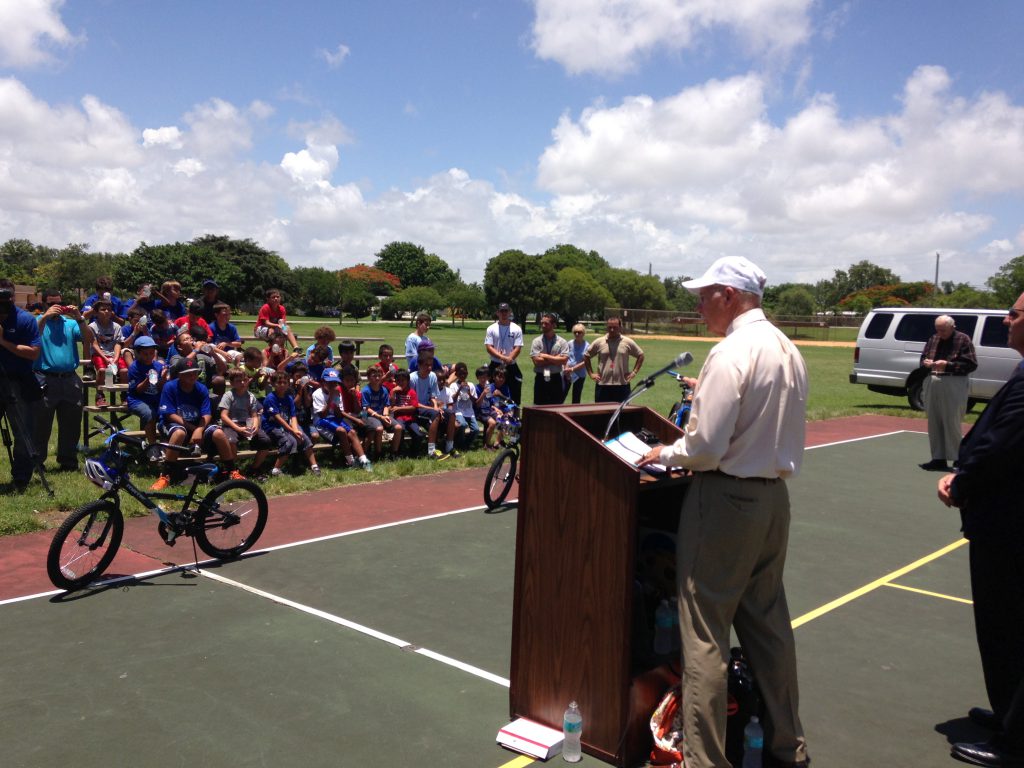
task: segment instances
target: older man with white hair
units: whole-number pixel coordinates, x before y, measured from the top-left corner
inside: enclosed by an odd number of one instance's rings
[[[765,766],[803,768],[810,763],[799,715],[795,643],[782,579],[787,550],[790,508],[786,479],[799,473],[804,447],[808,382],[805,364],[795,345],[766,318],[760,303],[767,277],[756,265],[741,257],[725,257],[715,262],[702,277],[682,284],[700,297],[699,309],[712,333],[726,336],[710,351],[699,376],[685,435],[672,445],[651,449],[640,464],[656,462],[693,469],[694,475],[680,514],[676,570],[683,652],[683,751],[687,768],[719,768],[730,765],[725,753],[730,626],[734,628],[757,676],[771,726],[765,746]]]
[[[942,315],[935,319],[935,333],[926,344],[921,356],[921,365],[930,371],[924,380],[923,397],[928,419],[928,430],[931,460],[919,466],[928,471],[949,471],[947,461],[956,459],[962,435],[962,422],[966,412],[969,386],[968,375],[978,367],[974,346],[970,337],[956,330],[953,317]]]

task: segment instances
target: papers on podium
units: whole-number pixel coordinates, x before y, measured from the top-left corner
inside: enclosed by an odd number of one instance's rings
[[[604,443],[608,449],[621,458],[635,466],[652,447],[645,443],[632,432],[624,432],[618,436],[608,440]],[[659,463],[653,463],[640,468],[652,474],[660,474],[667,472],[667,467]]]
[[[524,718],[519,718],[499,730],[496,740],[499,745],[524,754],[543,760],[547,759],[561,752],[563,741],[563,732]]]

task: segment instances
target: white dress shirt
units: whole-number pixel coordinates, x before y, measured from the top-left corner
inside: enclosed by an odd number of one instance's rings
[[[724,339],[711,350],[699,376],[685,435],[661,452],[660,462],[668,466],[680,466],[696,471],[717,470],[738,477],[782,478],[795,476],[800,469],[804,447],[808,384],[805,364],[795,345],[767,319],[761,308],[747,311],[733,320]]]

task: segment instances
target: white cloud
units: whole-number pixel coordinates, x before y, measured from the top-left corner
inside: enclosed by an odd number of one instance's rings
[[[66,48],[79,43],[82,39],[71,34],[60,18],[59,10],[64,0],[7,0],[0,3],[0,29],[4,30],[0,38],[0,65],[11,67],[30,67],[51,62],[53,58],[50,49],[55,47]]]
[[[330,69],[338,69],[351,53],[349,46],[340,43],[334,51],[330,51],[323,49],[318,49],[315,54],[325,61]]]
[[[693,47],[701,35],[719,28],[731,30],[754,55],[778,56],[786,54],[807,40],[810,34],[809,12],[813,0],[758,0],[754,2],[715,2],[711,0],[535,0],[536,14],[533,29],[533,48],[539,57],[556,61],[571,73],[593,72],[613,75],[633,70],[642,58],[659,49],[679,51]]]
[[[562,241],[597,250],[612,263],[645,271],[649,262],[660,275],[698,274],[720,254],[745,254],[762,264],[772,281],[816,280],[864,258],[888,267],[907,279],[929,279],[937,250],[942,252],[943,275],[979,285],[1024,246],[1024,232],[1016,219],[1009,230],[984,207],[1010,208],[1024,190],[1024,109],[999,92],[959,98],[944,71],[925,67],[910,77],[894,113],[857,120],[846,118],[835,96],[817,95],[783,123],[769,118],[763,78],[753,75],[710,81],[662,99],[639,95],[560,118],[538,163],[538,180],[545,202],[501,189],[458,168],[440,171],[410,187],[390,189],[369,199],[345,173],[344,154],[354,137],[336,117],[288,125],[285,138],[295,142],[276,164],[253,160],[252,136],[265,111],[214,99],[198,104],[172,126],[138,129],[118,110],[89,95],[71,106],[45,103],[14,78],[0,80],[0,225],[6,233],[50,245],[84,241],[101,250],[131,250],[141,242],[171,242],[211,232],[251,238],[279,251],[290,263],[341,267],[368,260],[389,240],[412,240],[443,257],[467,279],[480,280],[486,260],[507,247],[538,253]]]

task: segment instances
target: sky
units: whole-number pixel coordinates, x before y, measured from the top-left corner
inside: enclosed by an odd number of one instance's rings
[[[208,233],[253,239],[296,265],[336,269],[369,262],[388,241],[409,240],[444,258],[467,281],[481,281],[486,261],[506,248],[538,253],[563,242],[598,251],[610,264],[668,277],[697,276],[720,255],[745,255],[766,270],[770,283],[815,282],[866,258],[909,281],[934,279],[938,253],[939,279],[981,286],[1001,265],[1024,252],[1024,4],[1016,0],[928,0],[820,2],[808,0],[382,0],[377,2],[209,0],[0,0],[0,241],[18,237],[56,247],[75,241],[103,251],[130,251],[140,244],[183,241]]]

